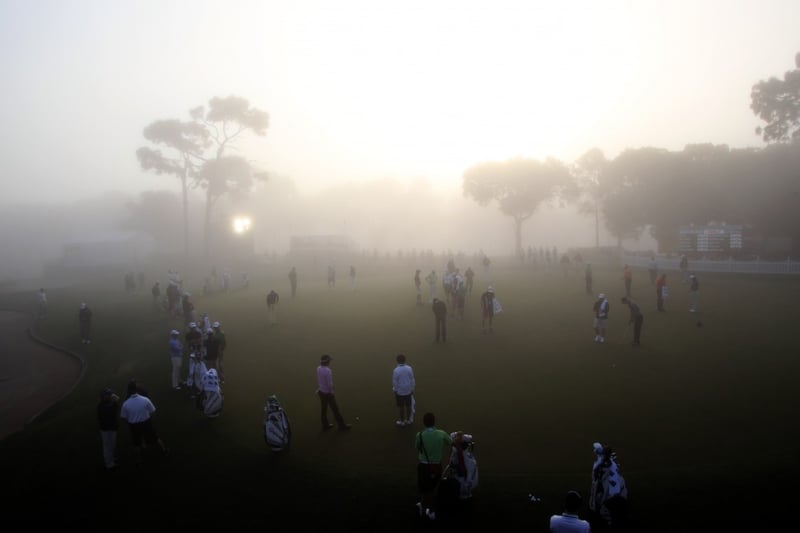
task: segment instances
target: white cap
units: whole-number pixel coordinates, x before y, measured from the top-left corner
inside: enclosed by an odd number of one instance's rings
[[[221,327],[220,326],[220,322],[216,321],[215,321],[212,326],[215,328]]]
[[[190,322],[189,325],[190,328],[196,328],[197,326],[198,325],[194,322]]]
[[[206,333],[213,334],[214,332],[215,331],[211,328],[208,328],[206,331]]]
[[[85,303],[81,303],[80,306],[81,309],[85,309],[87,306],[87,304]]]
[[[493,293],[494,293],[494,290],[492,286],[489,286],[487,290],[488,292]]]
[[[602,454],[603,448],[602,444],[598,442],[594,442],[593,444],[593,448],[594,452],[598,455]]]
[[[171,329],[170,335],[179,335],[180,332],[174,329],[172,331]]]
[[[600,293],[598,296],[598,298],[603,299],[607,298],[605,297],[607,296],[603,293]]]

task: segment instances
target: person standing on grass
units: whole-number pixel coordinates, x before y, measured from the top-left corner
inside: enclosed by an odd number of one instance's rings
[[[487,290],[481,295],[482,321],[482,332],[486,334],[486,323],[488,320],[489,327],[488,332],[493,332],[494,302],[495,295],[493,287],[489,286]]]
[[[180,390],[180,375],[182,366],[183,346],[179,338],[180,332],[173,329],[170,333],[170,338],[168,343],[172,369],[171,380],[171,385],[174,390]]]
[[[158,309],[160,305],[160,301],[159,303],[161,292],[160,284],[157,280],[151,289],[151,293],[153,301],[153,305],[154,309]]]
[[[79,321],[81,341],[84,344],[91,344],[90,335],[92,316],[92,311],[88,307],[86,303],[81,303],[79,310]]]
[[[44,288],[40,288],[39,292],[37,294],[37,311],[39,318],[45,317],[47,314],[47,306],[48,302],[46,294]]]
[[[216,371],[218,367],[218,362],[220,342],[215,336],[215,332],[213,328],[208,328],[206,331],[206,338],[203,344],[206,352],[205,357],[205,361],[208,369],[213,369]]]
[[[416,306],[422,306],[421,289],[421,280],[420,276],[421,270],[417,269],[415,273],[414,280],[416,291]]]
[[[399,416],[396,422],[397,427],[401,427],[413,424],[414,414],[413,394],[415,389],[415,379],[413,370],[410,366],[406,364],[406,358],[404,354],[399,354],[396,358],[397,365],[393,371],[392,380],[392,389],[395,395]]]
[[[643,315],[639,305],[629,298],[623,297],[621,301],[624,304],[628,305],[630,312],[630,317],[629,324],[633,324],[634,331],[633,332],[633,339],[632,346],[640,346],[640,336],[643,323]]]
[[[116,445],[120,411],[119,398],[110,388],[105,388],[101,393],[99,402],[97,406],[97,416],[101,438],[104,465],[107,470],[113,470],[117,468],[116,459]]]
[[[623,277],[626,294],[626,297],[630,297],[631,293],[632,277],[632,269],[630,265],[626,264],[625,263],[623,271]]]
[[[214,331],[214,335],[218,342],[218,347],[217,370],[219,377],[220,383],[224,385],[224,357],[226,352],[227,342],[226,334],[221,328],[221,322],[215,321],[212,326]]]
[[[432,308],[435,318],[435,340],[438,344],[439,341],[446,342],[447,330],[447,307],[444,301],[434,298],[433,301]]]
[[[690,298],[690,312],[697,312],[699,309],[699,282],[695,274],[691,273],[689,277],[690,286],[689,290]]]
[[[686,283],[689,280],[688,275],[688,260],[687,255],[683,254],[680,259],[679,268],[681,272],[682,283]]]
[[[429,287],[430,298],[430,302],[433,303],[436,298],[436,287],[438,280],[435,270],[432,270],[428,276],[426,276],[425,280]]]
[[[472,292],[474,281],[475,272],[473,270],[470,265],[467,269],[464,274],[466,282],[467,293],[471,294]]]
[[[661,312],[665,311],[664,306],[664,300],[666,299],[667,293],[666,274],[662,273],[658,278],[656,282],[657,309],[660,313]]]
[[[589,522],[580,519],[578,514],[582,504],[582,497],[577,491],[571,490],[566,493],[564,512],[560,515],[553,515],[550,519],[550,533],[590,533],[591,530]]]
[[[294,298],[296,294],[297,284],[297,275],[296,268],[293,266],[290,271],[289,276],[291,287],[291,294],[292,298]]]
[[[424,429],[416,434],[415,441],[415,447],[418,453],[417,477],[420,500],[416,505],[420,517],[425,516],[431,520],[436,520],[435,497],[436,489],[441,479],[443,469],[442,465],[446,446],[453,446],[453,440],[449,433],[435,427],[435,414],[428,412],[423,417]]]
[[[599,293],[598,299],[595,303],[593,308],[595,312],[595,330],[596,334],[595,338],[595,342],[604,343],[605,340],[608,316],[610,309],[610,305],[604,293]]]
[[[352,290],[354,291],[356,287],[356,270],[355,268],[352,264],[350,267],[351,291]]]
[[[332,377],[332,372],[329,366],[332,360],[331,356],[324,354],[320,360],[320,364],[317,369],[317,380],[318,386],[317,391],[321,404],[321,422],[323,432],[331,429],[334,425],[329,422],[327,413],[329,406],[334,416],[340,431],[351,429],[351,425],[346,423],[340,412],[334,393],[334,389]]]
[[[152,415],[156,410],[153,402],[138,389],[136,381],[131,380],[128,385],[127,393],[128,397],[122,405],[120,412],[120,418],[127,421],[130,429],[137,467],[142,461],[142,451],[145,446],[158,446],[163,455],[167,455],[169,451],[155,430],[152,420]]]
[[[266,297],[266,301],[268,309],[268,320],[271,326],[272,325],[277,323],[277,305],[279,301],[279,297],[278,293],[273,290],[271,290]]]

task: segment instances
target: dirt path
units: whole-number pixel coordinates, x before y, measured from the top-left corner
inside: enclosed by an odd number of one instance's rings
[[[81,376],[81,364],[75,357],[34,341],[28,333],[31,319],[28,315],[0,310],[0,440],[23,429],[32,419],[59,400],[72,389]]]

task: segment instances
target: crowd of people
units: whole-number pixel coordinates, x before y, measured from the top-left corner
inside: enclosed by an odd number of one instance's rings
[[[188,389],[197,406],[209,417],[218,416],[222,408],[227,339],[219,321],[212,322],[204,312],[198,320],[193,302],[177,272],[169,270],[166,295],[162,301],[161,284],[156,281],[151,290],[154,306],[182,319],[183,331],[174,328],[169,332],[167,346],[171,364],[170,386],[177,391]],[[478,476],[472,436],[460,431],[450,433],[436,427],[435,414],[427,411],[422,419],[424,428],[416,434],[418,501],[416,505],[420,518],[436,521],[439,489],[449,477],[458,481],[458,501],[468,501],[477,485]],[[613,450],[596,442],[588,504],[590,516],[588,522],[578,517],[584,499],[577,490],[568,490],[564,502],[564,513],[551,518],[550,527],[553,532],[600,530],[617,527],[624,522],[627,512],[627,489]],[[127,398],[124,402],[110,389],[103,389],[97,407],[97,418],[101,435],[103,464],[108,470],[116,469],[118,464],[115,456],[116,434],[121,419],[129,425],[137,463],[141,463],[142,449],[149,447],[168,453],[152,422],[156,405],[133,379],[127,389]],[[435,268],[425,277],[435,320],[435,341],[447,342],[447,318],[463,320],[465,304],[475,284],[475,273],[471,267],[462,272],[450,259],[441,277],[442,299],[438,298],[439,280]],[[336,427],[342,432],[352,428],[343,415],[336,399],[330,355],[321,356],[316,372],[322,432]],[[392,386],[397,412],[396,427],[413,426],[416,410],[414,372],[405,355],[398,353],[392,375]],[[632,298],[633,270],[625,264],[622,274],[624,296],[620,300],[628,309],[633,332],[632,344],[639,347],[644,317],[642,306]],[[479,296],[482,333],[493,333],[495,315],[502,309],[490,283]],[[595,342],[606,343],[611,305],[605,293],[600,293],[593,303]],[[652,259],[648,271],[651,285],[656,287],[656,309],[664,313],[668,296],[667,277]],[[84,301],[79,307],[80,338],[83,344],[91,343],[92,311]],[[686,271],[686,282],[689,286],[691,313],[699,310],[699,282],[695,273]],[[266,298],[268,323],[277,324],[278,293],[271,289]],[[421,270],[417,268],[413,277],[417,306],[422,305]],[[38,294],[38,316],[47,315],[47,298],[43,287]],[[297,294],[297,270],[292,266],[289,276],[292,298]],[[585,264],[586,292],[593,291],[591,264]],[[335,288],[335,269],[330,265],[327,275],[328,288]],[[350,266],[351,287],[355,290],[355,266]],[[490,262],[484,255],[484,274],[488,274]],[[223,289],[229,283],[223,274]]]

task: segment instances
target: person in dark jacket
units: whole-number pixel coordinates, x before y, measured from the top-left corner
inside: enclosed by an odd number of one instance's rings
[[[79,319],[81,342],[85,344],[91,343],[90,334],[92,315],[92,311],[88,307],[86,303],[81,303],[79,311]]]
[[[446,342],[446,336],[447,328],[446,324],[447,318],[447,307],[444,301],[434,298],[432,306],[432,310],[435,316],[435,334],[436,342],[443,341],[441,342]]]
[[[111,389],[107,388],[101,392],[99,404],[97,406],[97,418],[101,437],[104,466],[108,470],[113,470],[117,468],[115,455],[116,447],[117,434],[119,426],[119,410],[120,412],[119,398]]]
[[[218,372],[218,360],[220,345],[220,340],[216,337],[215,332],[212,328],[209,328],[206,333],[206,339],[203,344],[204,344],[206,352],[205,357],[205,361],[208,369],[214,368]]]

